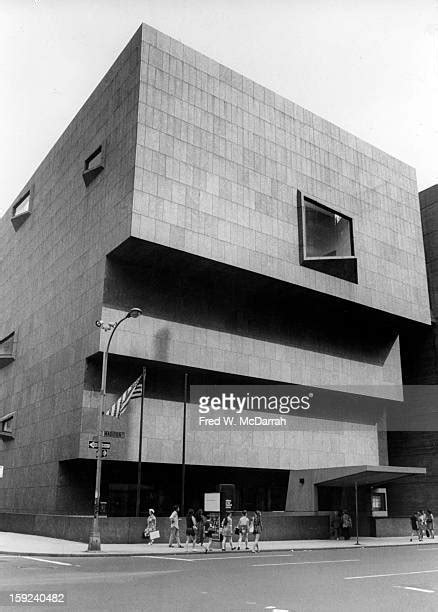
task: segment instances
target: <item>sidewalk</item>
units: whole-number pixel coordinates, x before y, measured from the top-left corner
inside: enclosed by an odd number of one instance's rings
[[[0,554],[7,555],[79,556],[118,556],[169,555],[188,554],[185,548],[169,548],[166,543],[159,543],[152,545],[142,544],[102,544],[101,552],[87,552],[87,543],[64,540],[32,535],[7,532],[0,532]],[[319,550],[356,548],[356,539],[352,537],[349,541],[319,540],[261,541],[260,545],[261,551]],[[417,545],[425,546],[436,544],[438,549],[438,539],[425,539],[419,543],[417,539],[413,543],[409,543],[409,536],[405,537],[375,538],[367,537],[359,538],[360,547],[410,546]],[[203,552],[199,544],[193,553],[189,547],[189,554],[199,554]],[[219,552],[219,542],[214,542],[212,552]],[[233,553],[228,550],[228,554],[236,554],[237,550]]]

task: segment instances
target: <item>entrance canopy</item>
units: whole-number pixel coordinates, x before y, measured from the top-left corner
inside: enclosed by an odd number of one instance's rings
[[[426,469],[415,467],[375,466],[361,465],[363,466],[353,466],[326,468],[321,470],[321,472],[315,480],[314,484],[318,486],[348,487],[368,485],[381,484],[403,477],[418,475],[426,475]]]

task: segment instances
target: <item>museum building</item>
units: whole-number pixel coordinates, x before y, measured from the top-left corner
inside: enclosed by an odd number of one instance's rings
[[[1,302],[0,339],[0,464],[5,467],[0,483],[1,513],[91,514],[93,502],[102,357],[109,334],[94,321],[117,322],[133,307],[142,309],[142,317],[126,319],[113,336],[109,358],[106,405],[110,406],[147,367],[142,435],[142,512],[152,505],[164,517],[180,498],[185,385],[228,386],[298,385],[314,395],[324,390],[328,405],[289,415],[286,430],[202,430],[187,419],[185,497],[189,505],[202,506],[203,494],[226,484],[234,487],[234,507],[309,514],[352,505],[352,487],[358,486],[362,516],[384,516],[392,501],[382,499],[386,483],[410,473],[423,473],[415,461],[402,467],[388,465],[386,421],[388,410],[403,401],[400,338],[407,330],[423,333],[431,324],[422,230],[415,171],[407,165],[292,102],[148,26],[143,24],[0,220]],[[135,399],[119,420],[105,415],[103,429],[109,452],[103,461],[102,494],[112,515],[131,516],[135,507],[140,399]],[[188,411],[197,413],[197,405],[189,400]]]

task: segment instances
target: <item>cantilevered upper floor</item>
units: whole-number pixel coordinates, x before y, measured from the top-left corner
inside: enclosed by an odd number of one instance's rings
[[[319,117],[148,26],[143,24],[3,217],[0,226],[0,246],[6,273],[1,281],[7,316],[2,319],[1,339],[15,330],[12,302],[20,300],[21,313],[46,306],[49,295],[58,295],[58,310],[95,308],[102,298],[105,256],[131,236],[375,309],[422,323],[430,322],[423,246],[415,170]],[[73,302],[65,303],[66,283],[74,289]],[[68,320],[79,314],[69,312]]]
[[[181,250],[417,321],[430,322],[421,225],[415,172],[412,168],[269,90],[147,26],[143,25],[132,223],[132,236]]]

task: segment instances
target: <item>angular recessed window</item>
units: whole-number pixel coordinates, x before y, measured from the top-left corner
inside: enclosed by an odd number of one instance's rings
[[[12,216],[11,221],[16,232],[18,229],[31,214],[30,210],[31,198],[31,191],[29,190],[22,196],[19,199],[14,205],[12,211]]]
[[[100,145],[85,161],[83,173],[83,179],[87,187],[103,170],[104,168],[104,146]]]
[[[1,340],[0,341],[0,369],[15,360],[15,333],[13,332]]]
[[[29,211],[30,201],[30,192],[28,192],[20,202],[14,206],[13,213],[14,216],[24,213]]]
[[[301,265],[357,284],[357,262],[354,252],[353,229],[352,219],[307,197],[298,192],[298,208],[300,259]]]
[[[12,439],[14,438],[13,433],[13,423],[14,413],[10,413],[0,418],[0,438],[4,440]]]

